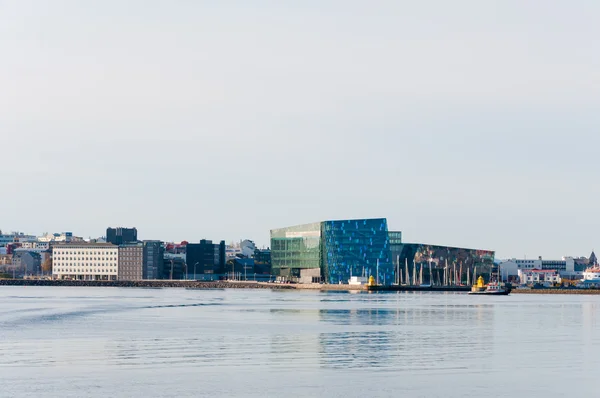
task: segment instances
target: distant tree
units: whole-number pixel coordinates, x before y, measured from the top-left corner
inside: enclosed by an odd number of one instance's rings
[[[43,274],[44,273],[52,273],[52,259],[48,257],[42,264],[41,266]]]

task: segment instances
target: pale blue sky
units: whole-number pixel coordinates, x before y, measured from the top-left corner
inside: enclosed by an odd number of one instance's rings
[[[260,244],[268,244],[269,229],[326,219],[387,217],[391,228],[403,231],[405,240],[497,250],[498,257],[585,255],[600,245],[599,169],[600,125],[600,1],[302,1],[12,1],[0,0],[0,228],[36,233],[67,230],[83,236],[100,236],[107,226],[137,226],[143,239],[183,240],[252,238]]]

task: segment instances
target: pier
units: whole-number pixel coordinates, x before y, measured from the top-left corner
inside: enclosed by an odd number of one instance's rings
[[[413,285],[415,286],[407,285],[391,285],[387,286],[373,285],[374,286],[367,285],[366,288],[367,291],[408,291],[412,292],[416,291],[427,292],[469,292],[472,288],[468,286],[423,286]]]

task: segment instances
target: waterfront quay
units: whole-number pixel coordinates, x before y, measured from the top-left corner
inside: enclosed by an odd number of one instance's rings
[[[293,289],[294,285],[288,284],[264,283],[250,282],[224,281],[204,281],[182,280],[152,280],[130,281],[91,281],[69,280],[33,279],[0,279],[0,286],[34,286],[77,287],[119,287],[142,288],[182,288],[205,289],[275,289],[280,290]]]
[[[153,280],[131,281],[87,281],[40,279],[0,279],[0,286],[37,286],[60,287],[108,287],[131,288],[178,288],[215,290],[230,289],[261,289],[280,290],[334,291],[399,292],[446,292],[467,293],[471,288],[464,286],[426,286],[379,286],[336,284],[297,284],[233,281],[204,281],[182,280]],[[512,290],[511,294],[535,294],[550,295],[554,294],[565,295],[600,295],[600,289],[549,288],[537,289],[518,288]]]

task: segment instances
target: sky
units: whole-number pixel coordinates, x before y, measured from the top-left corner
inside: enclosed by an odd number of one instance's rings
[[[141,239],[180,241],[253,239],[259,245],[269,245],[269,229],[322,220],[387,217],[390,229],[403,231],[404,241],[496,250],[497,258],[588,256],[593,249],[600,250],[600,163],[597,152],[600,145],[600,2],[593,0],[417,1],[188,1],[52,1],[0,0],[0,230],[33,233],[69,231],[86,238],[102,236],[108,226],[136,226]]]

